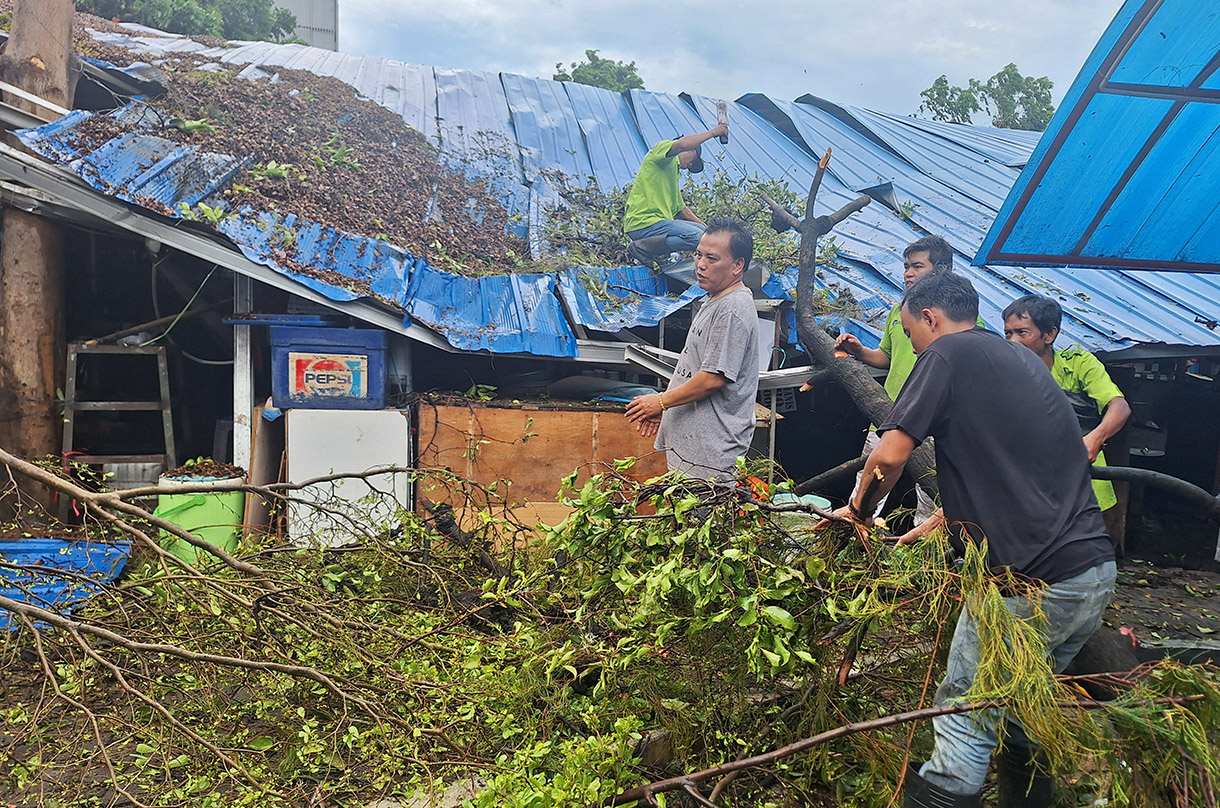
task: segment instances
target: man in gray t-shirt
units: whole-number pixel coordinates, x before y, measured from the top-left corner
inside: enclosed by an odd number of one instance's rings
[[[752,257],[753,239],[741,223],[730,219],[711,219],[696,251],[696,279],[709,296],[695,317],[673,376],[665,392],[638,396],[627,405],[626,414],[644,436],[656,436],[655,448],[666,451],[669,470],[678,470],[693,477],[724,480],[735,476],[735,459],[747,453],[754,431],[754,408],[758,379],[758,329],[752,294],[741,279]]]

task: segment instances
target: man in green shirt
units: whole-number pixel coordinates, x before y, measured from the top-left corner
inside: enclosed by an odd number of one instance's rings
[[[1062,309],[1057,301],[1036,295],[1027,295],[1016,300],[1003,310],[1005,338],[1010,341],[1024,345],[1040,357],[1051,371],[1055,381],[1068,395],[1081,420],[1084,442],[1091,464],[1105,466],[1105,460],[1102,448],[1125,424],[1131,412],[1130,406],[1101,363],[1094,355],[1076,345],[1057,351],[1052,347],[1061,327]],[[1093,488],[1107,525],[1113,536],[1111,521],[1117,514],[1111,510],[1118,502],[1110,481],[1093,480]]]
[[[901,303],[893,307],[887,316],[879,349],[866,348],[854,335],[842,334],[836,340],[835,348],[877,368],[889,368],[883,387],[891,400],[896,400],[912,371],[916,358],[910,339],[903,330],[901,322]],[[904,286],[909,289],[914,282],[936,269],[952,269],[953,249],[943,237],[933,235],[921,238],[910,244],[904,250]],[[915,517],[916,525],[924,522],[935,510],[934,498],[923,487],[916,484],[917,507]],[[880,441],[874,428],[870,426],[861,455],[867,458]],[[875,506],[879,513],[886,502],[883,497]],[[857,476],[857,490],[861,479]]]
[[[679,168],[699,174],[704,167],[701,155],[701,145],[714,137],[728,134],[727,125],[719,124],[714,128],[700,133],[684,135],[674,140],[662,140],[651,148],[642,162],[627,198],[624,229],[629,239],[628,255],[641,264],[651,264],[659,256],[672,252],[693,250],[697,247],[706,225],[683,201],[679,186]]]

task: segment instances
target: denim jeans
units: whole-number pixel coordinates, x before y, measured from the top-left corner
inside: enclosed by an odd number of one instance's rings
[[[665,235],[668,249],[672,252],[695,250],[705,230],[705,226],[692,221],[671,219],[659,221],[644,228],[632,231],[627,234],[631,241],[657,235]]]
[[[1070,579],[1046,586],[1042,591],[1041,607],[1046,618],[1045,638],[1054,673],[1061,672],[1100,625],[1103,613],[1113,593],[1116,570],[1116,562],[1108,561]],[[995,709],[969,713],[940,716],[933,719],[935,746],[932,756],[919,773],[930,783],[954,794],[973,795],[981,790],[997,740],[997,728],[1005,716],[1002,710]],[[936,704],[940,705],[963,696],[973,683],[979,655],[978,638],[974,622],[964,608],[953,635],[945,676],[936,693]],[[1033,612],[1033,604],[1025,597],[1005,597],[1006,605],[1019,616],[1026,617]]]

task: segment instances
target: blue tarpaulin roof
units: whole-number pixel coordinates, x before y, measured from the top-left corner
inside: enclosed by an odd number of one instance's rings
[[[987,236],[976,260],[1003,263],[1220,272],[1220,91],[1220,5],[1189,0],[1128,0],[1106,31],[1073,84]],[[1182,280],[1182,288],[1169,292],[1188,306],[1199,291],[1215,297],[1220,288],[1199,278]]]
[[[1206,275],[1107,272],[997,265],[971,267],[978,246],[1038,142],[1038,134],[934,122],[864,110],[805,95],[793,103],[751,93],[730,104],[731,140],[725,147],[713,141],[704,146],[705,162],[735,178],[781,179],[803,198],[821,153],[830,146],[835,153],[819,197],[817,214],[828,213],[863,192],[877,200],[834,231],[835,256],[821,270],[819,282],[835,295],[847,290],[879,319],[902,292],[902,248],[926,233],[944,234],[957,250],[956,268],[970,277],[981,295],[983,319],[998,328],[1000,311],[1013,297],[1032,292],[1053,295],[1065,305],[1064,344],[1075,341],[1094,351],[1116,351],[1144,344],[1220,346],[1220,336],[1205,325],[1220,319],[1220,284]],[[97,38],[134,49],[155,64],[180,53],[192,53],[253,77],[289,67],[338,78],[422,131],[454,164],[475,175],[492,176],[509,209],[520,214],[531,243],[537,243],[537,226],[546,206],[557,198],[547,174],[560,171],[580,185],[592,177],[605,189],[629,183],[650,143],[715,125],[715,99],[635,90],[623,95],[583,85],[501,74],[427,67],[339,54],[299,45],[241,42],[218,48],[143,28],[130,35],[94,33]],[[471,279],[440,272],[415,257],[378,242],[371,251],[354,246],[338,253],[363,256],[351,263],[326,258],[336,251],[322,249],[295,258],[370,284],[376,293],[460,348],[570,356],[575,352],[574,325],[606,331],[652,323],[686,301],[667,297],[654,279],[629,269],[576,268],[553,275]],[[240,163],[231,156],[155,150],[147,135],[130,135],[82,160],[71,150],[68,119],[22,134],[30,148],[74,170],[101,191],[142,204],[145,196],[176,210],[178,202],[208,197]],[[253,234],[231,225],[224,230],[247,254],[300,280]],[[780,297],[795,284],[789,268],[777,267],[768,293]],[[312,243],[329,244],[345,235],[326,233],[324,224],[276,221],[277,225],[318,229]],[[361,293],[361,283],[349,289],[312,280],[315,288],[337,298]],[[841,326],[875,342],[866,322]],[[510,150],[481,148],[486,138],[507,140]],[[132,155],[142,148],[158,159],[151,168]],[[710,170],[694,179],[709,184],[715,176]],[[195,171],[206,172],[207,183],[189,179]]]

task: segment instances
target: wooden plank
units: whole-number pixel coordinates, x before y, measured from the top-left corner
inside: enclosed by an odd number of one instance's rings
[[[284,419],[280,418],[273,422],[265,420],[262,416],[264,405],[256,405],[254,409],[252,443],[248,480],[251,485],[263,486],[279,482],[284,448]],[[249,495],[245,501],[244,523],[250,531],[266,531],[270,529],[272,502],[259,496]]]

